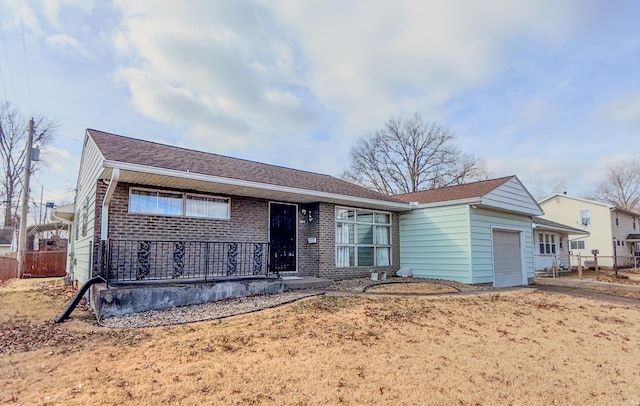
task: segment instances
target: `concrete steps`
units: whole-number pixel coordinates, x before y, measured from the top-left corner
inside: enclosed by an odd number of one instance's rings
[[[319,278],[315,277],[291,277],[286,276],[282,277],[283,286],[285,291],[291,290],[310,289],[323,289],[333,284],[333,280]]]

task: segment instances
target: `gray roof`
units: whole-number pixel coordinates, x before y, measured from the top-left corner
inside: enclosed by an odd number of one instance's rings
[[[584,230],[576,228],[559,223],[548,220],[540,217],[533,217],[531,222],[535,225],[541,226],[536,228],[548,229],[553,230],[566,232],[567,234],[582,235],[586,235],[591,234]]]
[[[13,227],[7,227],[0,229],[0,245],[10,245],[12,242],[15,232],[15,228]]]
[[[118,135],[92,129],[88,129],[87,133],[94,141],[106,160],[213,176],[272,185],[302,189],[313,191],[389,202],[402,203],[397,199],[328,175],[321,174],[278,166],[172,146]]]
[[[396,195],[397,199],[405,202],[432,203],[449,201],[472,198],[481,198],[513,178],[515,176],[509,176],[500,178],[475,182],[464,184],[445,187],[404,194]]]

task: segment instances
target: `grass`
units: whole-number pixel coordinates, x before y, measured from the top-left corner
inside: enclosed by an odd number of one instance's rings
[[[640,308],[529,290],[462,296],[334,296],[314,297],[273,309],[222,320],[185,325],[134,330],[110,330],[95,326],[84,313],[76,311],[70,321],[56,327],[49,322],[62,308],[65,296],[47,295],[43,290],[24,288],[6,296],[7,287],[0,288],[0,321],[3,334],[15,327],[35,330],[49,338],[48,344],[18,347],[0,353],[0,404],[175,404],[186,405],[213,404],[541,404],[640,404]]]

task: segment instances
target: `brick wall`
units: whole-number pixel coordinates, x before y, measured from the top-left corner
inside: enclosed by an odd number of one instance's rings
[[[135,214],[128,212],[129,188],[136,185],[118,183],[109,208],[109,238],[117,240],[182,240],[260,242],[268,242],[269,212],[269,200],[249,197],[231,196],[231,211],[229,220],[219,220],[184,217]],[[336,268],[335,263],[335,205],[324,203],[312,204],[298,204],[298,275],[303,276],[315,276],[332,279],[345,279],[370,275],[371,270],[393,272],[399,268],[399,213],[392,213],[392,265],[388,267],[366,267]],[[102,182],[98,182],[96,203],[95,232],[94,241],[100,241],[100,231],[101,205],[107,188]],[[309,242],[309,238],[316,238],[316,243]],[[314,219],[309,222],[309,212]]]
[[[339,268],[335,266],[335,205],[331,204],[321,203],[319,206],[319,244],[320,248],[319,257],[319,277],[337,280],[361,277],[368,277],[372,271],[386,271],[389,275],[396,272],[399,268],[399,216],[397,212],[392,213],[392,225],[391,229],[392,237],[392,261],[390,266],[386,267],[341,267]]]
[[[268,235],[268,202],[262,199],[235,196],[231,197],[230,220],[221,220],[171,216],[148,215],[128,213],[129,188],[134,185],[119,182],[110,204],[109,217],[109,239],[183,240],[222,241],[253,242],[266,242]],[[102,201],[101,195],[98,201]]]
[[[318,217],[319,203],[303,205],[298,206],[299,225],[298,228],[298,272],[300,276],[319,276],[320,252],[319,219]],[[316,238],[316,243],[309,242],[309,238]],[[312,222],[310,220],[309,213],[311,213]]]

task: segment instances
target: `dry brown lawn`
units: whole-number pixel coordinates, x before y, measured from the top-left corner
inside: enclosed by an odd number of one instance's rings
[[[328,296],[311,298],[274,309],[210,322],[135,330],[110,330],[92,325],[85,312],[75,311],[72,320],[56,327],[48,322],[61,310],[67,294],[63,291],[52,294],[46,289],[33,290],[33,284],[22,289],[0,287],[0,404],[185,405],[218,404],[312,405],[317,404],[576,404],[628,405],[640,403],[640,308],[530,290],[451,296]],[[32,341],[32,345],[18,345],[22,336]]]

